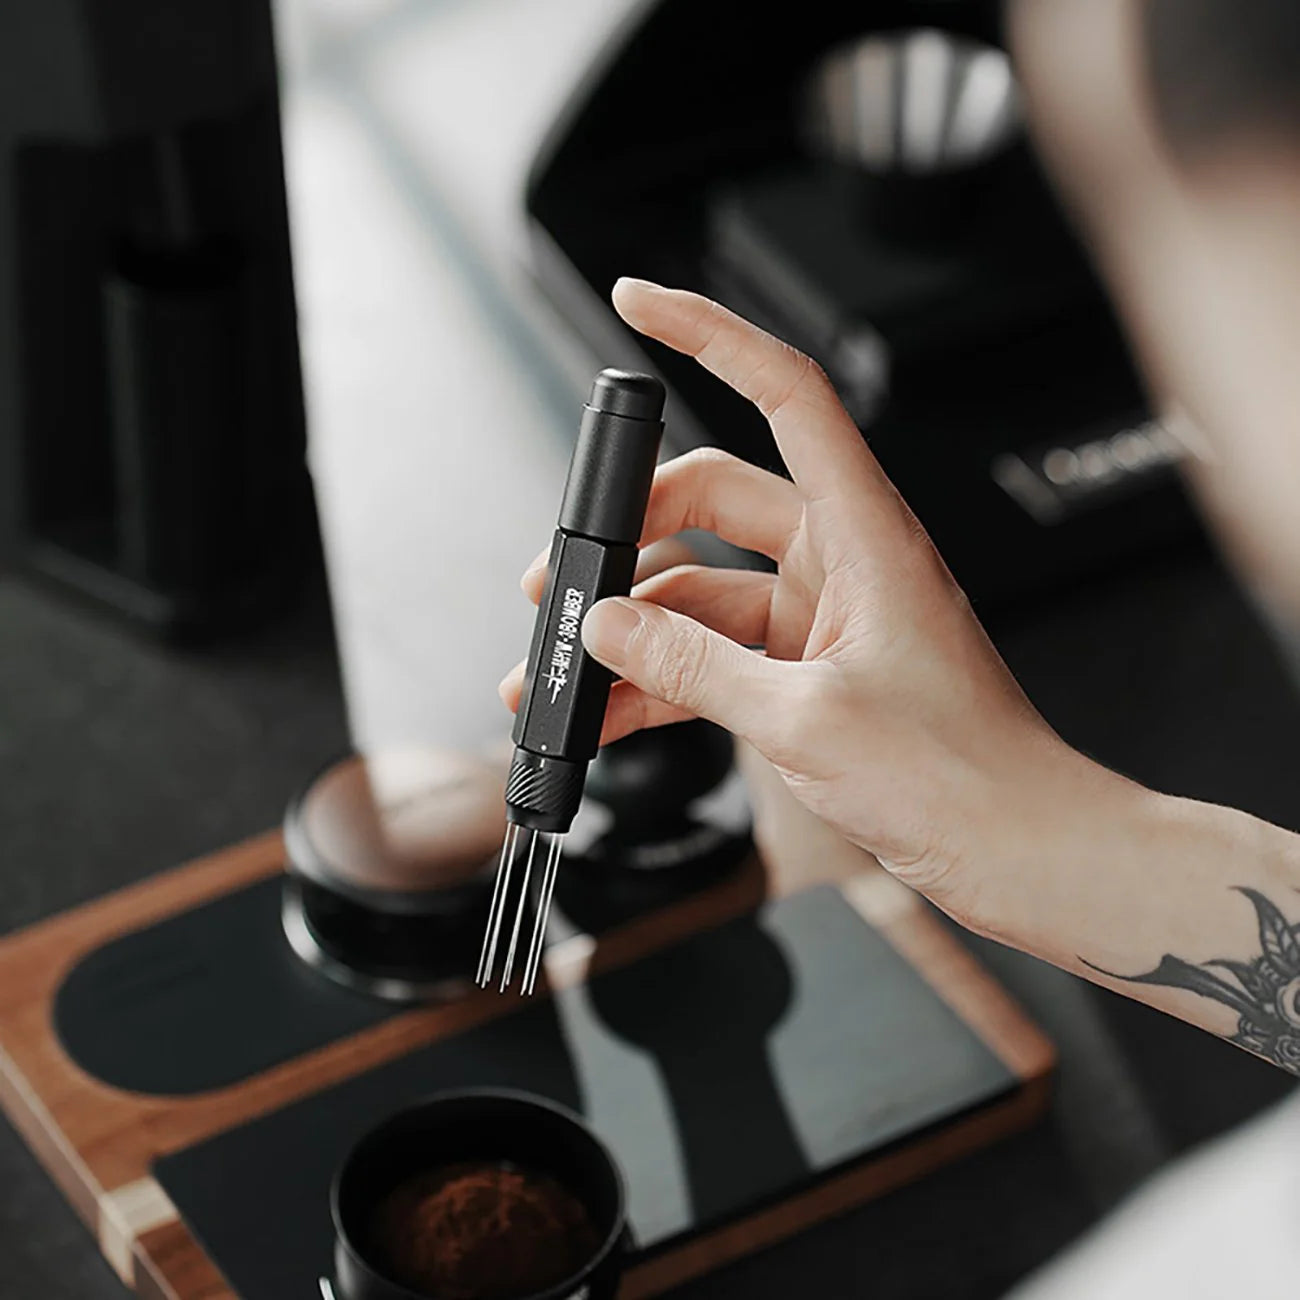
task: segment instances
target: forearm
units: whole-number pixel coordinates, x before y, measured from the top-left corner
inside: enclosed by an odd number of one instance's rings
[[[642,543],[698,527],[774,561],[775,573],[683,569],[637,589],[638,599],[598,602],[582,621],[584,647],[620,678],[606,718],[605,739],[692,715],[707,717],[752,744],[810,813],[964,923],[1229,1037],[1300,1071],[1300,841],[1242,814],[1153,795],[1067,749],[1020,691],[921,528],[887,479],[823,373],[809,359],[706,298],[621,279],[614,304],[631,327],[697,360],[762,411],[791,476],[785,479],[718,453],[694,453],[660,468],[652,488]],[[543,591],[540,565],[524,579],[535,600]],[[521,673],[504,683],[506,699],[517,700]]]
[[[1063,825],[1065,835],[1040,841],[1045,851],[991,877],[998,882],[973,926],[1006,942],[1221,1035],[1300,1075],[1300,838],[1239,811],[1157,794],[1095,768],[1085,780],[1097,783]]]

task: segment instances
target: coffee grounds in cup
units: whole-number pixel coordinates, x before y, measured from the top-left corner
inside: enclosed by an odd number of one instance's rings
[[[600,1246],[599,1236],[585,1208],[566,1188],[548,1175],[503,1163],[461,1163],[417,1174],[398,1185],[377,1207],[371,1225],[372,1244],[387,1273],[403,1285],[436,1300],[518,1300],[558,1284],[581,1269]]]

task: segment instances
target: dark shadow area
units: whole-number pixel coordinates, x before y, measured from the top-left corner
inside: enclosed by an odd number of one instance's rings
[[[571,990],[412,1053],[156,1163],[155,1174],[205,1249],[244,1300],[279,1300],[308,1286],[328,1265],[332,1235],[327,1206],[329,1179],[354,1139],[393,1111],[433,1092],[470,1086],[511,1086],[589,1113],[628,1179],[632,1232],[641,1250],[661,1249],[793,1193],[860,1158],[903,1143],[1002,1097],[1014,1082],[1006,1069],[883,939],[870,929],[834,889],[819,888],[769,906],[761,919],[743,917],[594,981],[585,992]],[[669,1097],[670,1125],[666,1130],[646,1109],[610,1098],[637,1070],[617,1053],[628,1042],[653,1055]],[[676,1160],[691,1201],[683,1221],[673,1178],[664,1179],[665,1149]]]
[[[768,1055],[768,1037],[790,1008],[793,989],[790,967],[780,949],[751,915],[721,928],[705,943],[689,943],[654,955],[633,967],[602,978],[591,989],[592,1004],[611,1033],[651,1054],[668,1092],[685,1164],[693,1212],[698,1222],[712,1221],[770,1184],[798,1184],[811,1170],[794,1131]]]
[[[757,1296],[798,1296],[813,1292],[821,1300],[867,1300],[875,1296],[907,1300],[1003,1300],[1009,1288],[1034,1268],[1046,1262],[1088,1226],[1093,1212],[1071,1167],[1069,1153],[1049,1126],[1039,1126],[846,1214],[672,1292],[682,1300],[750,1300]]]

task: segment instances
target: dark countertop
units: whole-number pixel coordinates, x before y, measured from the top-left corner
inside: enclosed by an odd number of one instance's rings
[[[0,582],[0,816],[9,869],[0,878],[0,933],[275,824],[293,787],[347,741],[325,598],[316,590],[276,628],[202,652],[168,652],[13,581]],[[686,1289],[693,1296],[785,1295],[814,1277],[821,1296],[990,1298],[1052,1254],[1162,1161],[1254,1113],[1289,1090],[1286,1077],[1209,1036],[1010,951],[971,941],[1053,1037],[1061,1050],[1062,1072],[1052,1116],[1039,1128]],[[1300,708],[1259,625],[1214,563],[1189,555],[1152,563],[1121,578],[1085,588],[995,629],[996,640],[1035,701],[1067,739],[1138,778],[1169,790],[1236,804],[1285,825],[1300,825]],[[125,1295],[86,1233],[7,1124],[0,1124],[0,1296],[87,1299]]]
[[[290,793],[320,762],[347,747],[346,729],[325,593],[314,590],[281,626],[203,652],[175,653],[135,638],[112,623],[11,580],[0,582],[0,838],[7,868],[0,875],[0,931],[6,932],[277,824]],[[7,1123],[0,1120],[0,1297],[17,1300],[118,1300],[128,1294],[100,1256],[88,1234]]]

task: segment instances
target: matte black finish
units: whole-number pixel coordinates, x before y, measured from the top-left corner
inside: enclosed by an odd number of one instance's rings
[[[586,762],[544,757],[522,748],[516,748],[506,786],[505,797],[511,821],[532,830],[556,833],[566,832],[581,802],[587,766]]]
[[[634,574],[639,540],[662,433],[663,386],[651,376],[608,369],[596,377],[573,454],[549,561],[547,584],[535,622],[522,695],[512,736],[517,750],[506,792],[507,811],[511,821],[538,831],[566,832],[580,804],[584,767],[596,754],[612,675],[585,652],[580,635],[581,622],[592,605],[605,597],[628,594]]]
[[[369,1220],[379,1202],[406,1178],[440,1165],[474,1161],[504,1161],[551,1175],[585,1207],[600,1238],[600,1246],[583,1268],[557,1285],[518,1300],[560,1300],[580,1293],[588,1300],[611,1300],[617,1290],[626,1249],[626,1215],[623,1179],[608,1149],[575,1114],[543,1099],[522,1092],[485,1089],[439,1094],[397,1113],[364,1136],[349,1153],[331,1186],[330,1206],[335,1232],[335,1283],[339,1300],[424,1300],[423,1295],[391,1280],[369,1246]]]
[[[606,368],[595,378],[587,405],[590,410],[623,416],[637,420],[658,422],[662,420],[665,397],[664,387],[657,378],[641,373],[613,368]]]
[[[399,1012],[402,1008],[339,987],[303,964],[290,948],[281,929],[281,879],[275,876],[105,944],[72,967],[55,996],[54,1024],[64,1050],[87,1073],[116,1088],[156,1095],[191,1095],[227,1086],[374,1025]],[[400,920],[393,923],[384,948],[394,965],[420,944],[405,938]],[[442,952],[447,976],[462,974],[470,959],[467,949],[450,944]],[[438,958],[421,929],[425,970]],[[334,921],[323,911],[317,920],[328,942]]]
[[[230,454],[229,439],[242,419],[239,385],[231,381],[239,372],[241,337],[239,314],[243,261],[231,249],[191,254],[182,267],[162,265],[123,266],[103,280],[105,345],[109,366],[109,425],[114,455],[118,562],[126,575],[160,588],[198,590],[220,580],[229,551],[226,535],[231,504],[240,499],[240,467]]]
[[[697,719],[636,732],[603,747],[588,771],[582,810],[565,842],[556,898],[564,917],[583,930],[594,935],[710,886],[740,866],[752,849],[752,816],[744,781],[733,765],[734,741],[729,733],[707,721]],[[595,830],[582,834],[582,821]]]
[[[286,938],[305,961],[344,986],[390,1001],[415,1003],[461,996],[465,990],[465,972],[472,962],[489,909],[486,889],[460,898],[461,911],[386,912],[373,909],[290,871],[283,879],[281,919]]]
[[[585,793],[611,811],[620,828],[649,832],[683,816],[694,802],[714,794],[735,772],[733,737],[721,727],[702,719],[691,720],[639,731],[604,747],[589,774]]]
[[[546,589],[540,604],[526,672],[525,685],[512,735],[517,745],[536,754],[587,762],[596,755],[611,673],[585,652],[580,633],[581,622],[591,607],[603,598],[629,592],[638,555],[635,546],[606,544],[589,538],[568,535],[561,529],[555,534]]]
[[[558,521],[560,529],[612,543],[637,544],[662,436],[663,386],[651,377],[607,370],[596,379],[591,401],[606,400],[613,406],[656,412],[653,416],[632,417],[588,405],[584,411],[570,466]]]

